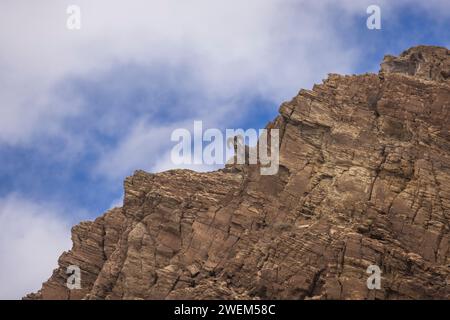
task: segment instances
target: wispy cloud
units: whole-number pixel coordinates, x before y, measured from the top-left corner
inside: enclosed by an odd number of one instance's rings
[[[53,269],[57,267],[57,257],[65,250],[70,249],[70,231],[69,222],[62,219],[60,207],[30,201],[19,195],[10,195],[0,199],[0,299],[17,299],[32,291],[40,289],[42,283],[48,279]]]
[[[60,82],[73,76],[87,79],[106,72],[119,63],[133,63],[147,69],[162,65],[169,71],[182,66],[193,71],[195,82],[204,92],[203,98],[229,97],[252,93],[279,102],[295,94],[299,87],[307,87],[321,79],[328,72],[351,72],[356,61],[362,57],[360,48],[348,46],[348,30],[343,27],[355,17],[365,18],[365,9],[373,1],[284,1],[276,0],[220,1],[196,0],[185,2],[170,0],[95,1],[81,0],[75,1],[82,9],[82,28],[79,32],[66,30],[66,8],[69,2],[45,0],[34,2],[18,0],[0,3],[0,37],[2,44],[0,55],[1,83],[3,89],[0,94],[0,143],[15,144],[33,143],[42,135],[64,136],[64,121],[85,111],[74,96],[66,100],[56,94]],[[377,1],[383,9],[383,16],[394,17],[401,6],[407,6],[443,17],[448,16],[449,1],[432,0],[424,2],[415,0]],[[172,74],[182,87],[186,79],[180,74]],[[107,115],[109,106],[105,105],[102,113]],[[212,108],[203,105],[197,108]]]
[[[231,1],[223,2],[197,0],[186,3],[175,1],[130,1],[126,3],[113,1],[81,1],[77,2],[82,10],[82,30],[70,31],[65,28],[66,16],[64,2],[44,1],[32,3],[22,1],[12,2],[2,2],[0,12],[2,48],[0,55],[0,68],[5,70],[0,81],[8,85],[1,97],[3,104],[0,131],[0,141],[11,144],[24,143],[36,138],[36,133],[58,135],[58,130],[64,130],[60,123],[66,118],[82,112],[72,98],[68,100],[55,99],[55,89],[59,82],[71,76],[87,77],[107,71],[118,63],[133,63],[149,69],[165,63],[170,73],[171,67],[184,66],[193,71],[196,81],[203,89],[205,97],[221,97],[241,94],[247,90],[269,97],[277,101],[293,95],[299,86],[305,86],[324,75],[328,71],[349,71],[353,57],[348,55],[349,51],[334,33],[332,24],[322,18],[323,8],[310,5],[293,11],[293,3],[270,0]],[[175,74],[180,86],[184,86],[183,74]],[[103,106],[106,114],[109,106]],[[203,105],[198,108],[209,108]]]

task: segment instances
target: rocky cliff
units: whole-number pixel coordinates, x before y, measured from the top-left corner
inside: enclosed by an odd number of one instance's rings
[[[139,171],[124,181],[125,193],[123,207],[111,210],[92,222],[83,222],[72,229],[73,248],[59,258],[59,267],[38,293],[28,295],[27,299],[350,299],[450,299],[449,277],[450,273],[450,51],[445,48],[420,46],[409,49],[398,57],[386,56],[379,74],[344,76],[333,74],[311,90],[301,90],[295,98],[280,107],[280,115],[267,127],[280,129],[280,170],[276,176],[261,176],[256,165],[229,166],[216,172],[206,173],[178,170],[154,174]],[[382,271],[381,290],[369,290],[366,284],[368,265],[378,265]],[[68,290],[66,268],[70,265],[81,266],[81,290]]]

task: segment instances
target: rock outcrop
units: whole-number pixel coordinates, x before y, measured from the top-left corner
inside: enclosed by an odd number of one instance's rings
[[[59,257],[59,267],[38,293],[28,295],[26,299],[450,299],[450,232],[450,51],[445,48],[420,46],[409,49],[399,57],[386,56],[379,74],[344,76],[333,74],[311,90],[302,90],[292,101],[281,104],[280,115],[267,127],[280,129],[280,168],[277,175],[261,176],[257,165],[229,166],[216,172],[198,173],[186,170],[176,170],[155,174],[139,171],[124,181],[125,193],[123,207],[111,210],[92,222],[84,222],[72,229],[73,249]],[[69,291],[66,286],[66,267],[77,264],[81,269],[82,289]],[[369,265],[378,265],[382,271],[381,290],[368,290],[367,282]]]

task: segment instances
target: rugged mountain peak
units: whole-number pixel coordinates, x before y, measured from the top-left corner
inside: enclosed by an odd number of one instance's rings
[[[385,56],[383,63],[381,65],[381,72],[401,73],[428,80],[441,81],[450,81],[450,52],[446,47],[428,46],[416,46],[405,51],[398,57],[389,55]]]
[[[386,56],[380,73],[351,76],[332,75],[311,90],[301,90],[297,96],[280,107],[280,115],[267,127],[280,129],[280,169],[277,175],[263,177],[254,165],[230,166],[216,172],[198,173],[186,170],[176,170],[155,174],[139,171],[125,180],[125,194],[123,207],[111,210],[92,222],[84,222],[72,229],[73,249],[59,257],[59,267],[38,293],[29,295],[28,299],[241,299],[450,299],[450,247],[450,86],[448,80],[448,49],[422,46],[405,51],[399,58]],[[79,266],[81,273],[81,289],[68,290],[66,268],[71,265]],[[369,288],[367,270],[381,270],[380,289]]]

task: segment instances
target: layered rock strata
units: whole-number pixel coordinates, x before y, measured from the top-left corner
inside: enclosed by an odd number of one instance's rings
[[[277,176],[262,176],[257,165],[229,166],[216,172],[206,173],[178,170],[154,174],[139,171],[124,181],[125,193],[123,207],[111,210],[92,222],[83,222],[72,229],[73,248],[59,258],[59,267],[38,293],[28,295],[27,299],[450,299],[450,250],[450,51],[445,48],[420,46],[409,49],[398,57],[386,56],[379,73],[348,76],[333,74],[311,90],[301,90],[295,98],[281,105],[279,116],[267,127],[280,129],[280,167]],[[66,267],[77,264],[81,270],[82,290],[69,290],[66,286]],[[366,269],[371,265],[378,265],[382,271],[381,290],[368,290]]]

